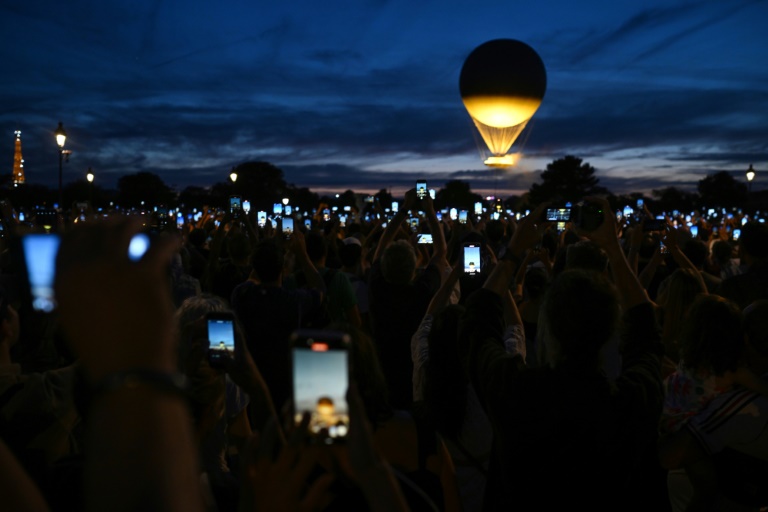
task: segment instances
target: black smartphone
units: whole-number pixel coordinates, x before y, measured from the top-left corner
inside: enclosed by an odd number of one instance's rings
[[[571,207],[562,207],[560,208],[547,208],[545,218],[547,221],[562,222],[567,222],[571,220]]]
[[[294,221],[292,217],[283,217],[281,225],[282,225],[282,232],[285,239],[290,239],[292,234],[294,230]]]
[[[428,193],[427,184],[426,180],[421,180],[416,182],[416,193],[418,201],[422,201],[426,198]]]
[[[234,195],[230,197],[230,212],[234,218],[238,218],[240,214],[242,209],[242,200],[240,196]]]
[[[432,234],[424,233],[422,233],[417,235],[417,243],[420,244],[432,244],[433,242]]]
[[[481,271],[481,250],[479,245],[468,243],[463,246],[463,262],[465,275],[479,275]]]
[[[309,434],[312,439],[324,444],[331,444],[343,441],[349,430],[349,410],[346,398],[349,382],[349,336],[341,332],[329,330],[298,330],[292,336],[292,354],[293,414],[295,422],[299,424],[306,413],[310,414]]]
[[[52,312],[56,306],[54,291],[54,284],[56,272],[56,259],[60,243],[60,236],[54,233],[50,234],[31,233],[22,236],[21,241],[24,265],[33,310],[48,313]]]
[[[223,367],[225,357],[234,358],[235,344],[235,319],[233,313],[229,312],[211,312],[206,315],[207,332],[208,342],[208,351],[207,358],[211,367]]]
[[[467,223],[467,214],[468,214],[467,210],[460,210],[458,219],[460,223],[465,224]]]

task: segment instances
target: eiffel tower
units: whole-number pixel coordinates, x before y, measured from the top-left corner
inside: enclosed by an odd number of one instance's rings
[[[25,183],[24,166],[24,162],[21,149],[21,131],[17,130],[15,132],[16,137],[15,142],[14,163],[13,168],[12,180],[14,187]]]

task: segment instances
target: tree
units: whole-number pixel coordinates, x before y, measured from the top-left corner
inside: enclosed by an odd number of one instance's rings
[[[674,210],[685,211],[693,210],[698,200],[698,194],[687,192],[671,186],[661,189],[656,189],[652,190],[652,194],[655,199],[651,208],[654,213],[669,212]]]
[[[743,206],[747,199],[748,188],[746,184],[738,181],[729,173],[725,171],[720,171],[713,175],[709,175],[698,182],[698,189],[703,206],[712,207],[716,206],[721,207],[728,207]]]
[[[271,211],[274,203],[281,201],[286,192],[287,186],[281,169],[267,162],[247,162],[237,166],[234,170],[237,174],[237,179],[233,186],[235,193],[251,201],[253,209]]]
[[[118,181],[118,201],[121,207],[139,207],[142,203],[147,206],[165,205],[169,205],[175,202],[175,192],[167,185],[163,181],[159,176],[153,173],[145,171],[123,176]]]
[[[435,200],[435,208],[440,209],[448,207],[453,207],[466,210],[472,210],[475,202],[482,201],[482,197],[478,194],[471,192],[470,185],[468,182],[460,180],[451,180],[446,182],[444,187],[437,192]]]
[[[547,169],[541,173],[542,183],[536,183],[531,186],[529,198],[530,203],[534,206],[546,201],[559,203],[570,202],[574,203],[581,200],[586,196],[607,194],[607,190],[603,187],[598,186],[599,180],[594,175],[596,169],[587,163],[582,163],[582,159],[568,155],[547,165]]]

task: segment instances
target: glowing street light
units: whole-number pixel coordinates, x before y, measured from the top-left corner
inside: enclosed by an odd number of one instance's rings
[[[748,191],[751,192],[751,184],[753,180],[755,177],[756,173],[753,168],[752,164],[750,164],[749,168],[746,172],[746,176],[748,183]]]
[[[93,184],[95,176],[90,167],[89,166],[86,176],[86,178],[89,183],[89,201],[92,206],[93,198]]]
[[[289,198],[285,197],[282,199],[282,203],[285,207],[286,206],[289,204]]]
[[[57,128],[55,132],[55,136],[57,144],[59,148],[59,206],[62,207],[63,205],[63,190],[62,183],[63,165],[64,147],[66,140],[67,135],[65,130],[64,130],[62,122],[60,121]]]
[[[229,176],[232,183],[235,183],[238,177],[237,171],[236,173],[233,166],[232,171]]]

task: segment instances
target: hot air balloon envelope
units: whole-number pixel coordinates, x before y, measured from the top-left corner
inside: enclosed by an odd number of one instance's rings
[[[541,103],[546,89],[546,73],[544,65],[538,54],[528,45],[519,41],[510,39],[498,39],[484,43],[471,52],[465,61],[460,74],[460,93],[465,106],[474,119],[488,126],[500,128],[517,125],[529,119],[535,112]]]

